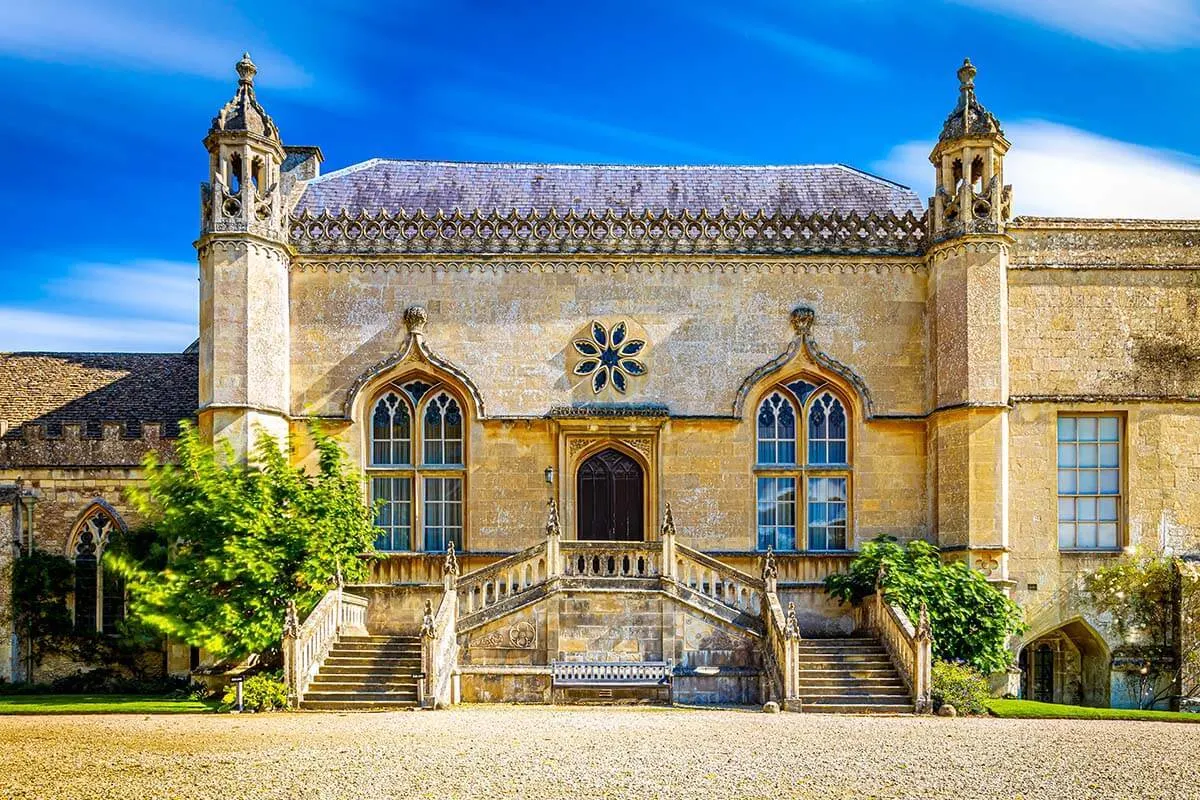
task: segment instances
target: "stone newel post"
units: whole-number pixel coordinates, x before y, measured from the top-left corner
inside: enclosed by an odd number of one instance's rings
[[[547,578],[553,578],[561,573],[560,545],[561,533],[558,508],[555,498],[551,497],[548,502],[548,518],[546,526],[546,544]]]
[[[295,601],[289,600],[285,617],[282,640],[283,670],[285,683],[287,690],[289,707],[297,708],[302,698],[299,689],[299,685],[297,643],[299,631],[299,622]]]
[[[662,555],[661,576],[674,579],[676,575],[676,531],[670,502],[665,505],[665,514],[660,536],[662,547]]]

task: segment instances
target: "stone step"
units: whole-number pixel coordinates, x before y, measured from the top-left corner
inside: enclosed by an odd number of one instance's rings
[[[339,702],[350,701],[368,703],[382,703],[416,702],[417,693],[415,688],[410,691],[373,691],[369,692],[355,691],[309,691],[304,694],[304,702]]]
[[[807,713],[855,714],[913,714],[913,703],[857,703],[833,702],[829,699],[822,699],[822,701],[813,703],[802,702],[802,712]]]
[[[326,659],[357,660],[386,661],[409,661],[419,663],[422,656],[418,653],[388,652],[350,651],[334,649],[330,651]]]
[[[902,679],[898,677],[869,678],[865,679],[851,676],[841,677],[801,678],[801,686],[816,687],[855,687],[906,688]]]
[[[802,654],[799,659],[800,669],[816,669],[818,664],[829,664],[830,669],[841,667],[862,667],[878,665],[878,669],[892,666],[892,660],[886,656],[807,656]]]
[[[410,701],[391,701],[383,702],[348,700],[324,701],[311,701],[306,699],[299,704],[302,710],[322,711],[357,712],[407,710],[414,709],[418,706],[415,700]]]
[[[408,677],[422,672],[421,664],[415,662],[410,664],[396,663],[379,664],[375,663],[331,663],[327,660],[320,668],[318,675],[325,674],[358,674],[370,676],[395,676]]]
[[[339,637],[339,642],[374,642],[397,643],[410,643],[419,645],[420,641],[420,636],[387,635],[375,635],[357,636],[349,635]]]
[[[412,645],[404,643],[367,643],[338,641],[332,649],[353,652],[391,652],[420,653],[422,648],[418,645]]]
[[[403,676],[371,676],[319,675],[309,683],[309,691],[392,691],[409,690],[416,691],[417,679]]]
[[[877,699],[888,698],[885,702],[900,702],[892,698],[900,697],[906,699],[910,696],[907,687],[885,687],[837,686],[823,687],[801,686],[799,692],[801,698],[829,698],[833,699],[848,698],[862,698]]]
[[[844,678],[867,679],[891,679],[897,677],[894,669],[889,666],[885,668],[861,668],[850,667],[825,669],[819,668],[800,668],[799,675],[801,681],[811,678]]]
[[[352,667],[359,666],[392,669],[400,667],[420,667],[421,659],[407,656],[351,656],[336,654],[331,654],[322,665],[322,669],[327,665],[333,667]]]

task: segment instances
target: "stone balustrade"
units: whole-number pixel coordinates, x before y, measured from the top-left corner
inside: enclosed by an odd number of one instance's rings
[[[463,575],[458,581],[457,587],[462,614],[472,614],[520,594],[545,582],[548,576],[547,546],[544,542],[489,565]]]
[[[290,602],[284,625],[283,643],[284,675],[290,702],[296,707],[303,699],[303,695],[341,633],[346,630],[366,634],[367,599],[344,592],[340,584],[327,592],[302,623],[298,621],[295,604]]]
[[[718,560],[676,542],[673,546],[675,558],[674,578],[680,585],[734,609],[756,615],[761,613],[762,603],[763,581],[729,566]]]
[[[892,662],[911,691],[916,714],[932,711],[931,690],[932,671],[931,636],[928,618],[923,605],[921,618],[915,627],[900,607],[888,601],[882,588],[877,588],[876,593],[863,599],[856,611],[856,628],[868,630],[880,639],[887,651]]]
[[[572,541],[559,544],[561,556],[561,575],[573,577],[604,578],[655,578],[660,576],[661,547],[657,543]]]

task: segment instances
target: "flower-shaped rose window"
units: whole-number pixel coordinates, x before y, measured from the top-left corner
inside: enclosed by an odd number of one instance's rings
[[[646,344],[645,340],[628,338],[628,328],[626,322],[620,320],[609,329],[596,320],[590,325],[590,338],[580,338],[573,341],[574,350],[582,357],[573,368],[574,375],[591,376],[592,391],[597,394],[611,384],[616,391],[623,394],[627,391],[629,378],[646,375],[647,368],[644,362],[636,358],[644,349]]]

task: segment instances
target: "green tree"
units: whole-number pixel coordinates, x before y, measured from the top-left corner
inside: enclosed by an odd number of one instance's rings
[[[915,540],[902,547],[893,537],[882,536],[865,544],[847,572],[826,577],[825,590],[842,602],[857,603],[875,592],[881,566],[886,565],[881,582],[885,597],[902,608],[911,620],[916,621],[922,601],[927,605],[933,637],[932,651],[934,658],[944,661],[963,661],[988,674],[1004,670],[1012,663],[1012,655],[1007,646],[1008,637],[1024,629],[1020,607],[963,562],[943,563],[937,548],[923,540]]]
[[[220,659],[278,652],[288,600],[295,600],[301,614],[306,614],[335,582],[339,568],[347,581],[362,580],[368,569],[364,555],[373,552],[374,530],[371,511],[363,501],[361,476],[351,469],[339,445],[313,423],[309,428],[319,461],[315,475],[295,466],[274,438],[260,435],[250,465],[237,461],[228,446],[217,450],[201,441],[194,428],[184,425],[176,446],[177,464],[162,464],[151,455],[145,463],[146,486],[130,493],[132,502],[149,524],[129,539],[129,545],[106,552],[105,565],[119,572],[127,581],[132,615],[155,630],[205,649]]]
[[[1129,665],[1127,686],[1140,708],[1149,708],[1176,695],[1189,696],[1200,694],[1200,634],[1195,633],[1196,620],[1200,620],[1200,572],[1196,565],[1143,545],[1137,550],[1093,571],[1083,579],[1087,603],[1098,612],[1111,615],[1115,629],[1128,643],[1116,653]]]

